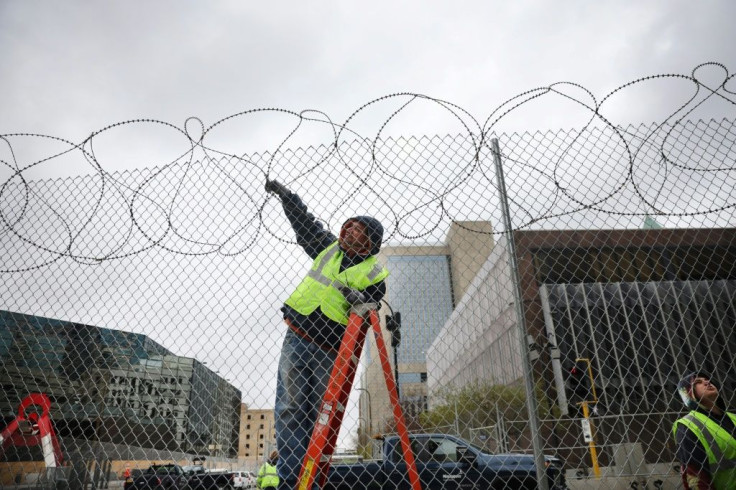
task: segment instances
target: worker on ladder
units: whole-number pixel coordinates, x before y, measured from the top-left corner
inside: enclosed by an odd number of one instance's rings
[[[384,281],[389,272],[377,262],[376,256],[380,249],[383,237],[383,226],[373,217],[359,216],[348,219],[342,226],[339,237],[335,237],[311,214],[298,196],[276,181],[268,180],[264,189],[280,198],[285,214],[295,233],[297,242],[313,261],[311,269],[282,307],[283,316],[288,328],[282,347],[278,370],[275,412],[276,437],[279,456],[278,463],[279,489],[294,489],[335,359],[349,316],[351,305],[366,303],[380,303],[386,290]]]

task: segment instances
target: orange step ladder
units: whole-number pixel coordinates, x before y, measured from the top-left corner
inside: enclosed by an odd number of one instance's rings
[[[332,371],[307,450],[298,481],[297,490],[310,490],[315,481],[319,483],[319,489],[324,486],[344,414],[356,372],[358,362],[365,342],[368,329],[373,329],[398,433],[407,465],[409,479],[412,490],[421,490],[420,480],[411,448],[407,428],[399,401],[396,382],[392,373],[387,350],[379,322],[376,304],[353,305],[345,333]]]

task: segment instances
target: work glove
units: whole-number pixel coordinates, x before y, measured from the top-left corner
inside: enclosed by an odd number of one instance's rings
[[[283,185],[277,181],[273,180],[267,180],[265,185],[265,189],[267,192],[275,194],[283,200],[290,194],[290,191]]]
[[[368,300],[367,296],[362,292],[358,290],[347,287],[342,287],[338,289],[350,305],[363,304],[367,302]]]

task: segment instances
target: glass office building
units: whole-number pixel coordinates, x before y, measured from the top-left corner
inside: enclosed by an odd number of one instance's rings
[[[452,222],[444,244],[433,246],[385,246],[378,257],[391,273],[386,280],[387,291],[385,300],[391,308],[384,307],[380,310],[383,324],[386,316],[393,311],[401,314],[401,341],[395,352],[400,400],[410,425],[427,407],[427,353],[453,311],[456,304],[463,296],[493,247],[492,230],[489,222]],[[381,432],[389,428],[393,417],[375,345],[371,338],[367,345],[365,369],[361,375],[360,416],[367,432]],[[392,335],[384,330],[384,337],[389,345]],[[389,348],[394,363],[393,349]]]
[[[195,359],[177,356],[145,335],[0,310],[0,408],[3,426],[13,418],[22,399],[31,392],[47,393],[52,403],[52,417],[60,439],[92,440],[129,446],[224,456],[236,456],[239,421],[240,391]]]

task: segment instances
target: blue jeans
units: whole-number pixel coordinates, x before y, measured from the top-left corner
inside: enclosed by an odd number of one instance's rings
[[[292,331],[288,329],[283,343],[278,370],[275,410],[275,423],[277,446],[279,456],[277,464],[280,489],[295,489],[308,444],[311,437],[318,412],[336,357],[335,353],[324,350]]]

